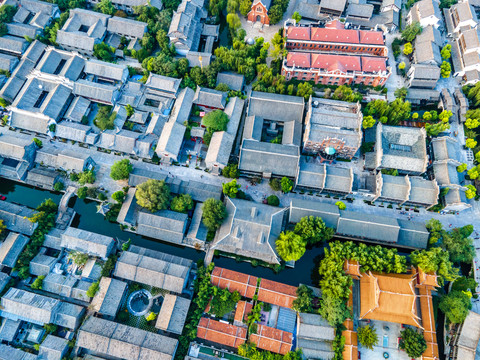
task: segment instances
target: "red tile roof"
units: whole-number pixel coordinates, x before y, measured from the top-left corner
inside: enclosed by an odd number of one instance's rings
[[[383,34],[381,31],[372,31],[358,30],[344,29],[344,25],[339,22],[332,22],[323,27],[289,27],[287,31],[287,40],[298,40],[324,42],[372,45],[385,45]]]
[[[238,272],[218,267],[215,267],[211,275],[211,283],[216,286],[220,288],[228,288],[231,292],[235,291],[239,291],[240,295],[245,297],[252,298],[254,296],[257,283],[257,277],[252,276]]]
[[[277,353],[284,355],[291,350],[292,344],[293,334],[288,332],[273,328],[262,325],[258,325],[256,334],[250,334],[249,341],[255,344],[258,348]]]
[[[253,307],[253,303],[248,303],[245,301],[238,301],[236,309],[234,319],[235,322],[242,323],[247,320],[247,316],[251,311]]]
[[[386,71],[386,60],[385,58],[377,57],[362,57],[362,71],[367,72],[373,72]]]
[[[310,40],[310,27],[289,27],[287,33],[287,35],[288,39],[293,40]]]
[[[336,55],[316,54],[311,54],[312,58],[311,67],[314,68],[323,69],[329,71],[334,71],[339,70],[343,72],[354,71],[361,71],[361,58],[358,56]]]
[[[206,318],[201,318],[197,330],[197,337],[199,338],[227,346],[235,348],[242,344],[246,342],[247,329],[233,325],[232,325]]]
[[[297,298],[296,293],[297,287],[292,286],[288,285],[265,279],[262,279],[258,291],[258,300],[264,302],[276,305],[283,307],[291,308],[294,300]]]
[[[231,291],[238,291],[243,297],[252,298],[255,294],[257,283],[257,277],[252,276],[223,268],[215,267],[211,275],[211,280],[212,284],[221,288],[227,288]],[[269,280],[265,279],[262,279],[258,290],[258,300],[264,302],[284,307],[291,308],[293,302],[296,298],[296,287]]]

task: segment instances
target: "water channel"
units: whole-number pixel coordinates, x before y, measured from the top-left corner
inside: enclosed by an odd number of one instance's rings
[[[203,259],[206,253],[191,248],[178,246],[120,230],[119,224],[107,222],[103,215],[97,213],[97,202],[75,198],[69,202],[77,214],[71,226],[124,240],[129,239],[136,245],[167,253],[194,260]],[[317,270],[320,259],[324,252],[323,244],[306,251],[305,255],[296,263],[294,269],[286,268],[277,274],[271,269],[259,266],[255,267],[247,262],[238,262],[234,259],[216,256],[213,262],[218,266],[285,283],[296,286],[300,283],[318,285],[318,274]],[[7,196],[7,201],[35,208],[46,198],[50,198],[58,204],[61,198],[62,194],[32,187],[21,183],[0,178],[0,194]]]

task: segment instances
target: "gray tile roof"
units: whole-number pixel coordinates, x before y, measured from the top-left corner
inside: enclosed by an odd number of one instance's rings
[[[136,232],[141,235],[173,243],[180,244],[182,243],[187,224],[188,216],[187,214],[180,213],[169,210],[161,210],[155,213],[151,213],[145,210],[141,210],[138,215],[137,222]]]
[[[163,301],[162,306],[158,315],[157,320],[155,327],[161,330],[167,331],[176,334],[180,335],[182,332],[190,305],[191,300],[187,299],[174,295],[170,294],[166,294]]]
[[[294,223],[298,223],[303,217],[310,216],[321,217],[327,226],[332,228],[336,228],[340,217],[340,212],[337,205],[322,202],[302,199],[293,199],[290,204],[289,222]]]
[[[252,202],[245,200],[226,198],[228,216],[216,233],[216,237],[212,243],[211,248],[252,258],[260,259],[273,264],[279,263],[279,258],[275,250],[275,241],[282,230],[283,220],[286,209]]]
[[[178,341],[175,339],[142,330],[95,317],[89,317],[83,324],[78,333],[77,346],[103,356],[108,356],[130,360],[169,360],[173,358],[177,347]]]
[[[40,346],[39,354],[38,359],[41,360],[61,360],[66,353],[68,349],[68,340],[64,338],[59,337],[49,334],[45,339]]]
[[[243,75],[231,72],[219,72],[217,75],[217,85],[221,83],[225,84],[229,86],[230,90],[239,91],[243,90],[244,81],[245,83],[245,78]]]
[[[114,274],[117,277],[142,283],[178,293],[182,293],[192,265],[192,261],[190,260],[160,252],[143,248],[136,246],[131,246],[129,251],[124,251],[117,262]]]
[[[227,93],[212,89],[197,86],[197,88],[193,99],[193,103],[197,105],[204,106],[211,108],[220,109],[225,109],[227,97]]]
[[[2,219],[8,230],[20,233],[28,236],[32,235],[35,229],[39,225],[36,223],[29,222],[29,218],[33,216],[36,212],[35,210],[27,208],[27,207],[7,202],[8,201],[0,201],[0,219]]]
[[[21,350],[7,345],[1,344],[0,345],[0,360],[36,360],[37,356],[33,354],[25,352]]]
[[[97,256],[101,258],[106,259],[109,255],[115,246],[115,240],[111,237],[91,232],[72,227],[68,227],[65,232],[61,236],[61,246],[67,249],[83,252],[93,256]]]
[[[239,165],[239,169],[246,172],[263,173],[270,173],[274,175],[281,176],[295,177],[297,173],[297,169],[300,155],[299,152],[299,147],[295,145],[285,145],[254,141],[255,140],[244,139],[242,143]]]
[[[147,32],[147,23],[125,18],[114,16],[108,20],[107,31],[111,33],[117,33],[126,36],[142,39],[145,32]]]
[[[425,129],[389,126],[383,125],[379,123],[376,128],[376,142],[373,167],[390,168],[397,169],[402,172],[417,173],[419,174],[425,172],[427,166],[428,160],[426,149],[426,134]],[[366,164],[369,168],[373,164]]]
[[[91,305],[93,310],[104,316],[106,316],[114,318],[116,315],[124,299],[124,295],[127,288],[127,284],[125,282],[107,277],[102,277],[99,284],[99,290],[93,299]]]

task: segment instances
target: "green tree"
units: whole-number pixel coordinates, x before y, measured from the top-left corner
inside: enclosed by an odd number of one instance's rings
[[[377,345],[379,340],[378,341],[378,336],[376,330],[373,326],[367,325],[357,328],[357,332],[358,340],[362,346],[368,349],[373,350],[373,347]]]
[[[209,197],[204,203],[202,209],[202,220],[205,226],[211,231],[216,231],[220,226],[226,218],[228,214],[225,205],[219,200],[214,199]]]
[[[235,179],[233,179],[233,180],[227,183],[223,183],[222,186],[224,195],[229,197],[232,198],[236,198],[237,193],[241,186],[240,184],[237,184],[237,180]]]
[[[282,189],[281,180],[277,178],[271,178],[269,182],[269,185],[272,190],[277,191],[281,191]]]
[[[408,56],[409,55],[413,52],[413,47],[411,43],[410,42],[406,42],[404,46],[403,53]]]
[[[88,184],[92,184],[95,182],[96,178],[95,174],[93,170],[87,170],[79,174],[78,180],[79,184],[84,185],[88,183]]]
[[[302,284],[297,288],[296,292],[297,298],[293,302],[292,309],[298,312],[309,313],[313,313],[312,301],[313,303],[313,290],[307,286]]]
[[[276,251],[284,261],[297,261],[302,257],[305,252],[306,248],[306,244],[302,237],[298,235],[291,231],[287,231],[285,232],[281,232],[276,242]]]
[[[301,236],[306,243],[310,245],[315,244],[319,242],[326,241],[330,240],[334,234],[334,230],[326,226],[323,220],[319,217],[309,216],[304,216],[295,226],[294,231],[297,235]]]
[[[292,191],[293,187],[293,181],[286,177],[283,177],[281,180],[281,188],[283,193],[288,193]]]
[[[476,147],[477,143],[477,141],[475,139],[467,138],[465,144],[466,147],[472,149]]]
[[[91,298],[93,298],[95,296],[99,289],[99,283],[98,281],[91,284],[86,293],[87,296]]]
[[[404,87],[403,87],[395,90],[394,94],[396,98],[401,98],[399,99],[405,100],[406,97],[408,93],[408,89]]]
[[[251,9],[252,3],[252,1],[250,0],[240,0],[240,5],[239,9],[241,14],[245,17],[247,16]]]
[[[208,130],[215,131],[224,131],[226,130],[229,119],[227,114],[220,110],[215,110],[205,115],[202,120],[202,124],[206,126]]]
[[[64,188],[64,183],[62,181],[58,181],[56,182],[55,182],[54,186],[54,190],[58,192],[63,190]]]
[[[466,169],[467,171],[467,164],[463,163],[458,166],[457,167],[457,172],[461,173],[465,171]]]
[[[129,175],[133,169],[133,167],[129,159],[124,159],[117,161],[113,164],[111,168],[110,177],[114,180],[119,180],[128,179]]]
[[[108,62],[113,62],[115,59],[115,48],[112,47],[108,45],[103,42],[99,43],[94,45],[94,52],[93,54],[97,59]]]
[[[444,280],[448,281],[452,281],[456,279],[458,275],[458,269],[454,268],[450,260],[450,256],[448,252],[439,247],[434,247],[428,250],[414,251],[410,256],[411,263],[415,266],[417,266],[425,272],[428,273],[435,272],[439,277],[439,283],[442,284]]]
[[[231,178],[235,179],[239,178],[240,174],[239,170],[238,169],[238,165],[234,163],[230,163],[222,169],[222,175],[227,178]]]
[[[338,205],[339,210],[345,210],[346,208],[346,207],[345,203],[341,201],[337,201],[335,204],[337,207]]]
[[[98,111],[94,119],[94,123],[99,129],[103,131],[109,129],[113,129],[114,127],[114,122],[117,115],[117,113],[115,112],[111,112],[112,108],[111,106],[99,105],[98,107]]]
[[[471,300],[471,293],[468,291],[462,291],[454,290],[447,294],[442,296],[439,304],[439,308],[445,315],[449,323],[455,324],[459,324],[463,322],[466,318],[469,311],[472,307]]]
[[[279,206],[280,202],[279,198],[275,195],[271,195],[267,197],[267,204],[273,206]]]
[[[351,317],[351,313],[350,309],[346,306],[346,300],[341,298],[329,296],[322,296],[320,301],[320,305],[319,314],[332,326],[336,326],[343,323],[347,318]],[[346,277],[351,280],[349,276]]]
[[[367,129],[373,127],[375,125],[376,121],[372,116],[366,116],[363,118],[362,127],[363,129]]]
[[[421,33],[422,29],[422,27],[419,22],[415,22],[411,24],[407,26],[406,26],[401,35],[403,40],[410,42],[414,41],[417,35]]]
[[[441,73],[442,78],[449,78],[451,73],[451,66],[449,62],[445,61],[444,60],[440,67]]]
[[[123,203],[125,199],[125,195],[124,191],[120,191],[122,190],[118,191],[117,191],[112,194],[112,199],[118,203]]]
[[[145,182],[139,185],[137,185],[135,194],[138,205],[152,212],[167,209],[169,205],[170,201],[170,189],[168,185],[163,180],[159,181],[159,180],[150,179]]]
[[[427,348],[427,344],[426,341],[422,335],[416,331],[409,328],[405,328],[407,329],[402,330],[400,334],[401,337],[399,345],[400,349],[405,350],[408,356],[414,358],[418,358],[424,353]]]
[[[31,284],[31,288],[35,290],[40,290],[42,289],[43,281],[45,277],[45,276],[41,275],[43,276],[38,276],[36,280]]]
[[[478,118],[468,118],[465,122],[465,127],[467,127],[469,129],[474,129],[480,126],[480,122]]]
[[[466,192],[465,190],[465,195],[467,199],[471,199],[475,198],[476,194],[476,187],[470,184],[466,186],[467,188]]]
[[[194,205],[193,201],[190,195],[188,194],[181,194],[173,198],[170,206],[171,210],[182,213],[186,213],[190,210],[192,210]]]
[[[115,7],[114,6],[110,0],[102,0],[95,6],[95,10],[103,13],[109,15],[114,15],[116,11]]]
[[[311,84],[307,82],[303,82],[305,83],[299,83],[297,87],[297,93],[296,95],[300,97],[304,97],[305,100],[308,100],[310,96],[314,93],[313,88]]]
[[[302,18],[300,14],[296,11],[295,11],[292,16],[292,20],[293,18],[297,23],[301,21]]]
[[[82,187],[80,187],[77,191],[77,195],[79,199],[85,199],[87,196],[88,187],[84,186]]]
[[[127,104],[125,108],[126,110],[127,117],[129,118],[134,114],[135,110],[130,104]]]
[[[441,247],[448,252],[450,256],[450,260],[454,263],[458,263],[462,262],[467,264],[472,262],[475,255],[475,249],[473,244],[473,240],[470,236],[471,233],[465,232],[464,228],[455,228],[447,234],[443,234]]]
[[[450,59],[451,55],[451,46],[449,43],[442,48],[441,53],[442,59],[446,60]]]

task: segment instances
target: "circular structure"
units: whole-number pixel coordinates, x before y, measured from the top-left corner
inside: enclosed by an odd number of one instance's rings
[[[142,316],[146,314],[152,306],[153,302],[153,298],[150,292],[146,290],[142,289],[134,292],[129,296],[128,300],[127,305],[129,312],[136,316]]]

